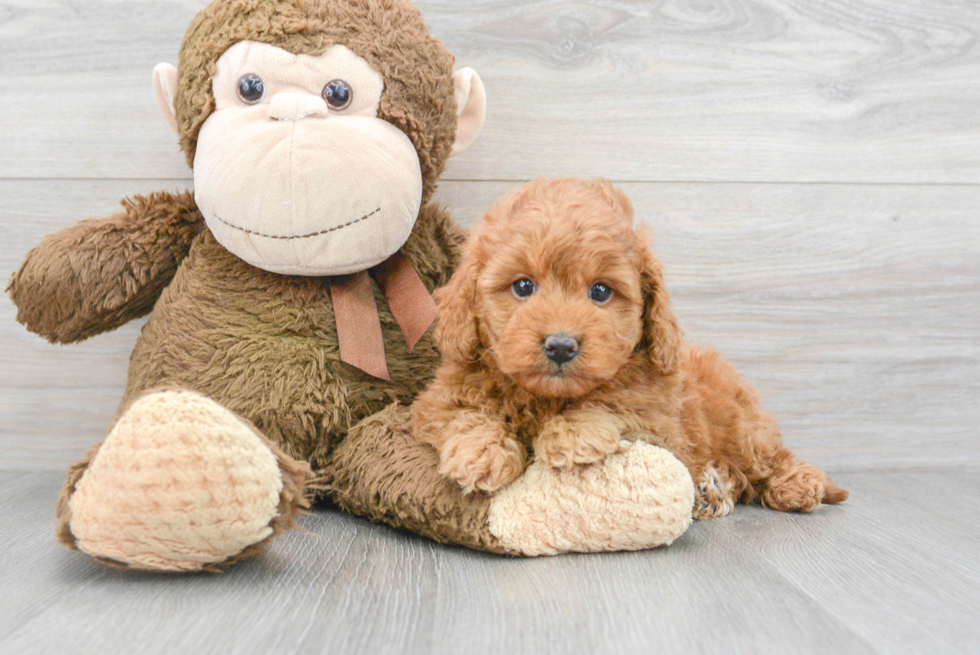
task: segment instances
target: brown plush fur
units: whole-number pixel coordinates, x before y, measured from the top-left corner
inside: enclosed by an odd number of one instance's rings
[[[848,495],[817,468],[794,459],[752,388],[714,351],[686,344],[671,308],[660,265],[650,252],[648,239],[633,229],[633,209],[628,199],[606,182],[540,178],[499,202],[467,243],[459,270],[437,296],[440,313],[436,337],[446,358],[432,386],[413,405],[417,436],[440,453],[440,471],[468,491],[494,492],[523,473],[529,452],[552,467],[566,468],[598,461],[618,450],[622,439],[642,438],[671,451],[687,465],[699,488],[698,519],[726,514],[735,500],[758,501],[773,509],[810,511],[822,503],[842,502]],[[580,341],[579,355],[561,367],[545,358],[543,339],[562,332]],[[589,290],[598,281],[614,289],[613,298],[603,305],[590,299]],[[535,281],[536,293],[522,300],[512,291],[512,284],[523,277]]]
[[[171,285],[163,293],[145,327],[133,355],[124,404],[159,386],[174,386],[194,390],[213,399],[253,423],[292,457],[309,461],[315,470],[327,466],[330,453],[355,423],[396,401],[410,404],[433,374],[440,357],[430,331],[409,354],[407,343],[376,284],[372,280],[386,346],[391,382],[381,381],[341,362],[329,289],[321,278],[279,276],[250,266],[224,249],[207,230],[197,238]],[[463,236],[442,209],[430,205],[424,208],[419,223],[404,251],[430,290],[448,281]]]
[[[507,552],[487,528],[491,499],[464,495],[460,487],[437,472],[438,456],[433,450],[416,439],[411,430],[411,414],[408,407],[394,404],[355,426],[334,452],[332,463],[310,487],[315,491],[328,496],[346,510],[410,530],[439,542],[455,544],[502,554]]]
[[[18,320],[54,343],[76,342],[116,328],[149,312],[162,291],[171,281],[195,238],[205,225],[190,192],[178,193],[156,193],[122,201],[124,211],[109,218],[85,221],[52,236],[29,254],[20,269],[9,282],[8,291],[18,308]]]
[[[291,471],[309,462],[323,479],[333,479],[330,492],[365,499],[345,505],[397,524],[428,531],[415,508],[384,505],[416,481],[396,479],[387,497],[376,495],[370,482],[362,490],[359,476],[338,469],[330,455],[355,424],[394,402],[410,403],[433,375],[440,359],[431,334],[426,334],[411,353],[379,290],[375,289],[392,381],[380,381],[340,361],[328,279],[276,275],[250,266],[220,246],[205,226],[191,194],[160,194],[124,201],[125,212],[111,218],[85,222],[50,237],[31,252],[8,286],[22,324],[55,342],[77,341],[111,329],[153,310],[132,357],[128,383],[121,410],[150,390],[163,387],[193,390],[213,399],[251,423],[282,451]],[[176,107],[182,146],[192,166],[199,130],[215,107],[210,83],[218,59],[230,45],[243,40],[259,40],[298,54],[320,55],[334,44],[346,45],[380,71],[385,83],[379,115],[406,133],[418,150],[423,176],[423,205],[411,236],[402,250],[430,291],[447,282],[457,263],[464,234],[440,206],[427,204],[452,148],[457,127],[452,55],[427,32],[418,9],[402,0],[215,0],[194,19],[182,46]],[[66,511],[72,490],[94,456],[94,450],[72,470],[59,507],[59,539],[72,544]],[[360,468],[389,469],[388,456],[401,463],[401,452],[350,454]],[[492,549],[492,538],[475,513],[470,535],[458,538]],[[281,512],[286,519],[305,505],[297,491]]]

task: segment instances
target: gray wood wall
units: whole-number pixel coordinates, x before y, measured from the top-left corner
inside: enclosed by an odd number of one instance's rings
[[[583,1],[432,0],[420,2],[433,32],[485,79],[490,101],[488,123],[477,145],[449,165],[438,196],[463,224],[471,224],[504,191],[538,174],[604,176],[622,184],[655,234],[678,313],[690,338],[722,349],[759,388],[799,454],[834,471],[980,464],[980,58],[980,3],[975,0],[596,0]],[[0,278],[6,279],[40,238],[86,217],[109,214],[123,195],[190,186],[190,173],[153,100],[149,76],[156,62],[175,61],[183,31],[204,0],[0,0]],[[4,295],[0,303],[0,469],[63,469],[103,435],[116,409],[139,323],[70,348],[50,345],[16,325],[14,308]]]

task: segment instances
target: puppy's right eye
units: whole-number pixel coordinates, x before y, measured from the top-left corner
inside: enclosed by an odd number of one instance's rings
[[[254,105],[259,103],[263,98],[265,94],[264,83],[260,76],[253,73],[249,73],[241,77],[238,84],[238,97],[247,105]]]
[[[532,280],[525,278],[523,278],[513,283],[512,288],[513,292],[517,297],[522,299],[533,295],[536,290],[536,286]]]
[[[613,295],[613,290],[607,285],[603,283],[596,283],[591,288],[589,294],[590,299],[600,305],[608,303]]]

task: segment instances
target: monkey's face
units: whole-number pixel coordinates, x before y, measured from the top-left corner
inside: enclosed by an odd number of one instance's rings
[[[230,48],[219,58],[213,82],[215,109],[200,131],[194,165],[196,200],[213,235],[225,248],[252,265],[276,273],[300,275],[341,275],[364,270],[384,261],[404,245],[417,219],[423,194],[420,160],[411,140],[401,130],[377,116],[385,80],[370,64],[343,45],[334,45],[321,56],[295,55],[271,45],[244,40]]]
[[[154,69],[154,88],[158,103],[194,170],[197,202],[214,236],[230,251],[257,267],[278,273],[316,276],[339,275],[362,271],[386,260],[405,244],[418,218],[421,203],[430,198],[447,159],[472,143],[484,123],[487,96],[479,76],[469,67],[454,72],[454,57],[427,31],[420,10],[405,0],[212,0],[193,20],[181,48],[181,70],[167,63]]]

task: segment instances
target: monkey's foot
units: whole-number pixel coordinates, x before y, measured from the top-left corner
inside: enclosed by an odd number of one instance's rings
[[[490,531],[507,551],[524,555],[551,555],[566,552],[589,552],[644,549],[670,544],[689,527],[695,498],[693,481],[686,467],[666,450],[641,441],[623,443],[621,452],[608,456],[601,462],[568,470],[559,470],[537,462],[531,464],[521,478],[499,492],[490,501],[488,524]]]
[[[307,464],[290,459],[249,424],[214,401],[189,391],[161,391],[143,396],[122,415],[103,444],[71,472],[58,504],[59,539],[107,564],[134,569],[161,571],[218,570],[261,551],[263,544],[275,534],[293,526],[293,517],[308,505],[302,490],[311,474]]]

